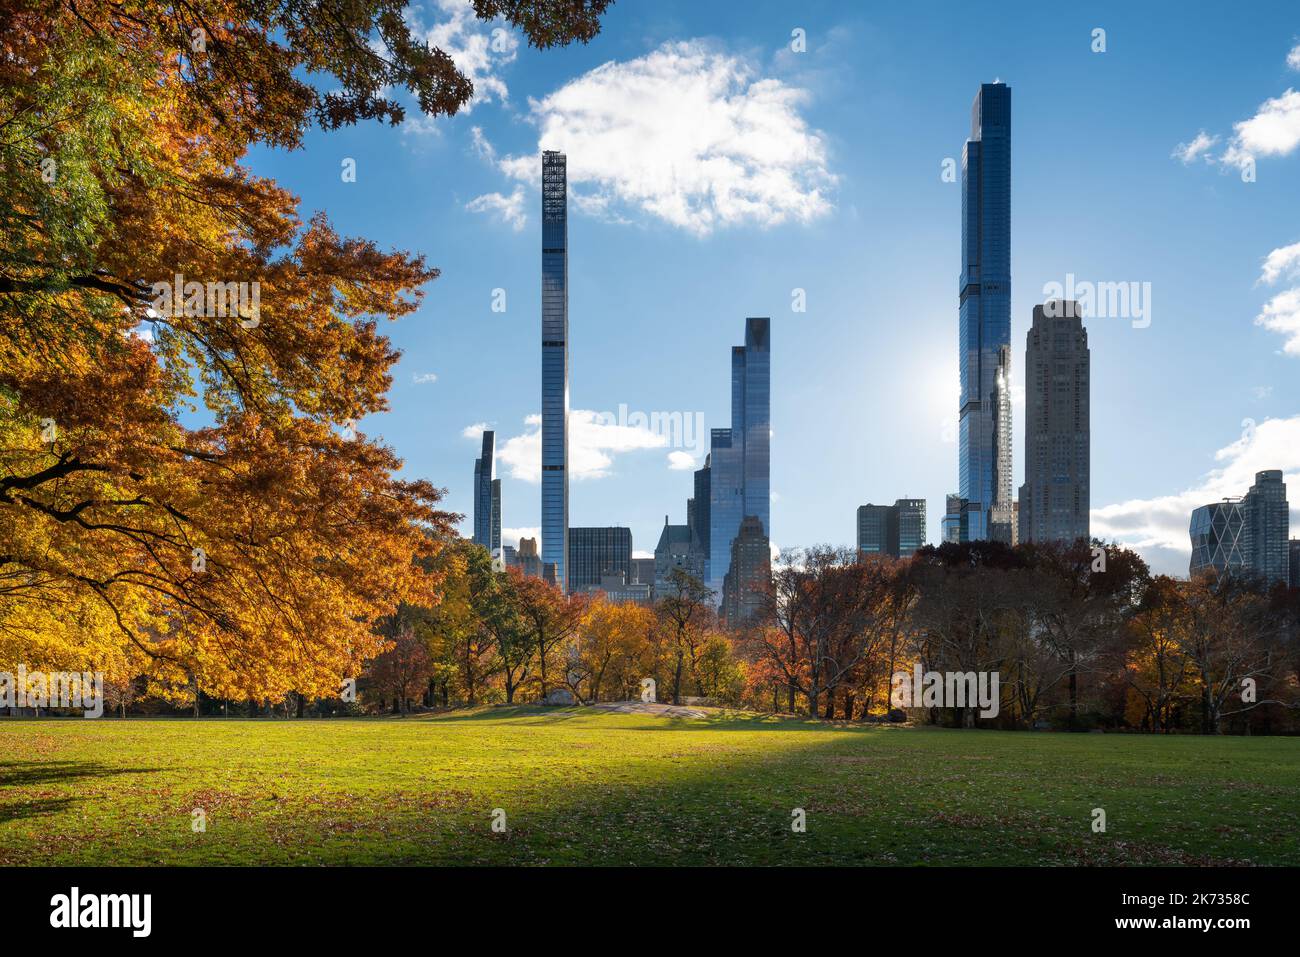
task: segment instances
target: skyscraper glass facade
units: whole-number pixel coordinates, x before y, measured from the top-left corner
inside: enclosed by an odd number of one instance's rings
[[[625,527],[576,527],[569,530],[568,547],[568,589],[572,592],[577,592],[590,586],[601,586],[603,576],[623,576],[625,582],[629,579],[632,567],[632,539],[630,529]]]
[[[721,598],[724,581],[731,561],[731,546],[746,516],[754,516],[762,526],[764,538],[770,537],[770,318],[747,318],[746,323],[745,346],[733,347],[731,364],[732,408],[731,429],[712,429],[707,499],[708,547],[707,583]],[[697,493],[695,505],[697,524],[700,520],[701,502]],[[738,587],[748,587],[749,583],[738,583]]]
[[[500,482],[494,478],[494,431],[486,430],[482,434],[481,456],[475,460],[474,479],[473,541],[491,550],[500,547]]]
[[[991,515],[998,493],[997,375],[1002,348],[1010,346],[1010,170],[1011,108],[1010,89],[1004,83],[983,84],[972,105],[971,135],[963,151],[962,228],[962,264],[959,299],[959,364],[960,380],[959,457],[959,495],[969,503],[963,518],[963,537],[970,541],[989,538]]]
[[[926,544],[926,502],[922,499],[900,499],[894,504],[898,517],[898,557],[909,557]]]
[[[564,153],[545,151],[542,158],[542,465],[541,512],[542,562],[554,565],[556,585],[567,590],[568,524],[568,350],[567,159]]]
[[[1192,547],[1189,573],[1192,577],[1202,573],[1212,572],[1220,576],[1226,573],[1238,572],[1247,566],[1243,529],[1244,523],[1241,501],[1235,498],[1196,508],[1192,514],[1189,529]]]

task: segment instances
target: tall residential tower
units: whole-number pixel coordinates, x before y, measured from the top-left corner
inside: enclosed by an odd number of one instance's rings
[[[999,460],[999,438],[1009,447],[1009,425],[998,422],[998,375],[1007,373],[1005,349],[1010,347],[1010,217],[1011,93],[1004,83],[983,84],[972,105],[971,135],[963,151],[962,226],[962,269],[960,278],[959,321],[960,416],[959,421],[959,495],[966,502],[962,512],[962,539],[972,540],[990,539],[994,506],[1010,507],[999,499],[999,472],[1010,468]]]
[[[739,536],[742,520],[751,516],[757,519],[764,539],[770,539],[770,318],[747,318],[745,345],[732,348],[732,416],[730,429],[711,429],[711,447],[707,468],[708,502],[706,510],[699,499],[699,483],[694,507],[698,523],[702,515],[708,524],[706,581],[720,599],[732,556],[732,542]],[[736,582],[736,588],[751,588],[755,582]],[[749,537],[751,545],[756,533],[751,526]]]
[[[494,477],[494,432],[486,429],[482,436],[482,449],[480,458],[475,460],[474,471],[474,499],[473,520],[474,524],[473,541],[487,548],[494,554],[501,548],[501,527],[500,480]]]
[[[1067,300],[1053,300],[1034,307],[1032,325],[1028,334],[1025,357],[1026,416],[1025,421],[1025,483],[1020,490],[1020,542],[1071,542],[1090,539],[1090,352],[1079,303]]]
[[[569,409],[568,350],[567,161],[565,154],[554,151],[544,151],[542,159],[542,453],[541,512],[542,563],[554,565],[556,585],[567,591],[568,530],[568,413]]]

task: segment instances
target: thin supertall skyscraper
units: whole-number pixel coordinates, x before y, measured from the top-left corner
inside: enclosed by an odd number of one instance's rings
[[[1025,482],[1020,491],[1020,542],[1033,542],[1090,540],[1090,353],[1080,305],[1075,301],[1054,300],[1034,307],[1032,325],[1027,337],[1025,359],[1026,393],[1025,444]]]
[[[770,318],[747,318],[745,345],[732,348],[732,416],[730,429],[711,429],[711,448],[709,460],[707,521],[709,529],[708,540],[707,583],[720,596],[731,561],[732,543],[739,533],[743,519],[751,515],[759,520],[764,538],[770,537]],[[738,588],[751,583],[738,583]]]
[[[556,585],[567,591],[568,528],[568,414],[569,410],[568,349],[567,161],[566,154],[545,150],[542,159],[542,447],[541,512],[542,562],[555,565]]]
[[[1010,232],[1011,194],[1010,185],[1011,99],[1009,87],[1001,83],[983,84],[972,105],[971,135],[963,150],[962,225],[962,264],[959,299],[959,363],[961,384],[959,430],[959,495],[963,500],[961,539],[978,540],[990,538],[994,505],[1010,505],[999,501],[999,437],[1009,446],[1009,426],[998,436],[998,373],[1007,373],[1006,356],[1001,350],[1010,346]],[[1009,462],[1003,466],[1009,476]]]

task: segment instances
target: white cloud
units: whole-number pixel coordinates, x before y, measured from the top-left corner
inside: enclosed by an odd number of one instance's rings
[[[1300,71],[1300,43],[1289,51],[1287,58],[1287,66],[1293,70]]]
[[[540,129],[540,148],[564,150],[568,155],[568,179],[575,206],[594,215],[618,219],[629,211],[640,211],[703,237],[719,227],[749,224],[768,226],[788,221],[809,222],[833,208],[825,193],[836,181],[830,173],[822,134],[810,128],[798,110],[808,98],[806,91],[772,78],[760,78],[741,58],[720,52],[699,39],[666,44],[642,57],[624,62],[609,62],[572,81],[540,100],[530,100],[532,119]],[[532,185],[538,177],[536,154],[504,158],[499,164],[506,173]]]
[[[1212,159],[1208,151],[1219,142],[1219,137],[1209,135],[1202,129],[1189,143],[1179,143],[1171,155],[1185,164],[1189,164],[1199,157],[1208,162]]]
[[[521,527],[517,528],[501,528],[501,535],[502,546],[510,545],[518,549],[520,538],[533,538],[539,540],[539,552],[540,550],[540,527]]]
[[[649,551],[638,549],[633,549],[632,558],[637,559],[653,559],[655,554],[651,551]]]
[[[695,457],[687,452],[679,450],[675,450],[668,453],[667,459],[669,469],[674,470],[693,470],[697,467]]]
[[[498,74],[501,67],[517,59],[519,40],[517,33],[500,24],[490,25],[477,20],[470,0],[437,0],[434,4],[439,22],[427,27],[415,7],[408,7],[406,16],[414,37],[444,51],[451,57],[456,66],[474,85],[474,96],[461,108],[460,113],[469,113],[476,104],[493,100],[504,102],[508,100],[508,87]]]
[[[1291,245],[1275,249],[1268,254],[1263,265],[1259,283],[1272,284],[1283,278],[1300,278],[1300,241]]]
[[[1205,475],[1198,485],[1178,493],[1150,499],[1138,499],[1091,509],[1091,531],[1094,536],[1116,540],[1141,552],[1155,570],[1185,575],[1191,549],[1188,528],[1192,509],[1227,497],[1243,495],[1254,482],[1255,472],[1267,469],[1282,469],[1293,490],[1300,481],[1300,418],[1300,414],[1286,419],[1269,419],[1255,426],[1248,419],[1241,439],[1215,452],[1215,460],[1220,464]]]
[[[586,410],[571,410],[569,420],[569,473],[571,479],[594,479],[609,476],[615,454],[661,447],[667,445],[667,437],[643,427],[611,423],[597,412]],[[529,431],[508,439],[498,447],[498,457],[510,470],[511,477],[532,483],[541,482],[541,416],[533,413],[524,420]]]
[[[1300,356],[1300,286],[1277,294],[1263,306],[1263,311],[1255,318],[1255,324],[1286,337],[1283,350],[1287,355]]]
[[[1277,294],[1263,306],[1261,313],[1255,318],[1255,324],[1286,337],[1283,350],[1288,355],[1300,356],[1300,287],[1294,287]],[[1300,279],[1300,241],[1291,245],[1274,249],[1265,259],[1258,283],[1273,284],[1282,279]]]
[[[417,373],[413,375],[413,382],[416,384],[429,384],[437,382],[438,377],[436,373]]]
[[[489,424],[484,422],[480,422],[466,426],[462,431],[462,437],[469,439],[481,439],[484,432],[490,428]]]
[[[498,221],[506,224],[516,232],[521,232],[528,221],[528,216],[524,212],[524,187],[518,185],[509,196],[503,196],[499,193],[485,193],[464,205],[472,213],[485,213],[496,216]]]
[[[1252,118],[1234,124],[1234,137],[1220,159],[1226,164],[1241,167],[1246,165],[1257,156],[1284,156],[1290,154],[1300,143],[1300,92],[1289,89],[1281,96],[1265,101]]]
[[[474,125],[471,129],[471,139],[473,147],[480,157],[492,164],[496,165],[497,157],[496,150],[486,138],[481,127]]]

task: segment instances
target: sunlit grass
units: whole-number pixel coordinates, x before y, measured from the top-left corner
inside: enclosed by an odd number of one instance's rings
[[[1300,865],[1300,739],[1040,734],[859,726],[737,715],[694,721],[564,710],[490,709],[423,718],[292,721],[258,720],[0,720],[0,864],[863,864],[1247,863]],[[807,811],[807,833],[790,830],[794,808]],[[1093,808],[1106,811],[1107,832],[1092,832]],[[495,807],[505,811],[506,833],[490,829]],[[191,830],[194,809],[206,813],[206,832]]]

